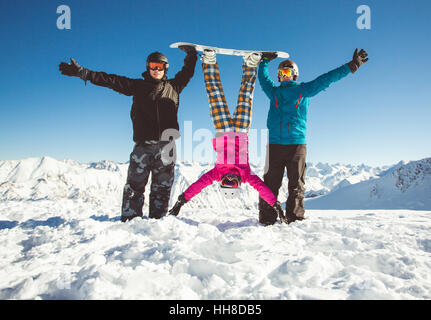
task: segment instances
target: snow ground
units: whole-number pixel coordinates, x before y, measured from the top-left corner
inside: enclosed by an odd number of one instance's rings
[[[257,220],[257,210],[198,209],[185,206],[178,217],[169,216],[159,220],[139,218],[123,224],[119,220],[119,204],[104,207],[77,199],[30,201],[1,201],[0,207],[0,299],[414,299],[431,299],[431,212],[408,210],[308,210],[306,220],[288,225],[260,226]]]

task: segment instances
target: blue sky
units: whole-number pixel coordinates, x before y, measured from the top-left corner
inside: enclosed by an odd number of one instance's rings
[[[85,86],[81,80],[62,76],[58,70],[58,64],[73,57],[82,65],[92,70],[139,78],[144,69],[147,55],[157,50],[166,54],[170,62],[169,76],[173,76],[182,66],[184,54],[181,50],[168,48],[170,43],[182,41],[242,49],[287,50],[300,67],[300,81],[308,81],[349,61],[356,47],[367,49],[370,59],[356,74],[348,76],[311,100],[308,116],[308,161],[377,165],[393,164],[401,160],[416,160],[431,156],[431,111],[429,74],[431,67],[429,38],[431,1],[356,0],[228,1],[140,1],[134,0],[110,1],[23,1],[0,1],[1,66],[0,89],[0,160],[48,156],[58,159],[72,159],[84,162],[103,160],[127,161],[133,146],[130,113],[132,98],[89,83]],[[213,130],[199,62],[194,77],[180,97],[179,122],[182,131],[185,121],[192,121],[193,130],[204,128]],[[218,56],[222,81],[230,109],[234,111],[241,75],[241,57]],[[265,129],[269,102],[257,82],[254,97],[252,129]],[[358,30],[356,8],[363,3],[371,7],[371,30]],[[71,10],[71,30],[59,30],[56,26],[58,5],[67,4]],[[270,66],[274,81],[277,65],[282,59],[277,59]]]

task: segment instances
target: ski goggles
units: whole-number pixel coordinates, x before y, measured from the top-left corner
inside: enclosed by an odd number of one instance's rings
[[[281,77],[290,77],[295,75],[295,70],[292,68],[283,68],[278,70],[278,76]]]
[[[241,182],[241,178],[237,175],[228,173],[223,176],[221,182],[221,187],[224,188],[237,188],[240,186]]]
[[[149,62],[148,66],[149,68],[149,69],[153,70],[157,70],[161,71],[165,70],[165,63],[159,62]]]

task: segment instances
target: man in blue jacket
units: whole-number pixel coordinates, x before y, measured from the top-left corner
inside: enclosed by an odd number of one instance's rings
[[[269,76],[268,69],[269,62],[277,56],[273,53],[263,53],[262,60],[259,66],[258,77],[261,87],[270,100],[270,107],[268,115],[267,124],[269,131],[269,145],[264,178],[264,182],[277,197],[281,185],[285,168],[288,176],[288,198],[286,204],[286,216],[289,223],[298,220],[304,219],[305,208],[304,202],[306,159],[306,130],[307,114],[310,98],[327,88],[333,83],[345,77],[350,73],[355,73],[360,66],[368,60],[366,51],[356,49],[351,61],[309,82],[297,83],[299,73],[297,65],[291,60],[282,61],[278,68],[278,78],[280,85],[276,86]],[[274,224],[277,218],[272,209],[259,197],[259,222],[265,225]]]

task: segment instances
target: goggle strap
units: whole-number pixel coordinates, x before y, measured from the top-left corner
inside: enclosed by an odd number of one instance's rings
[[[240,186],[226,186],[222,185],[221,188],[232,189],[236,189]]]

